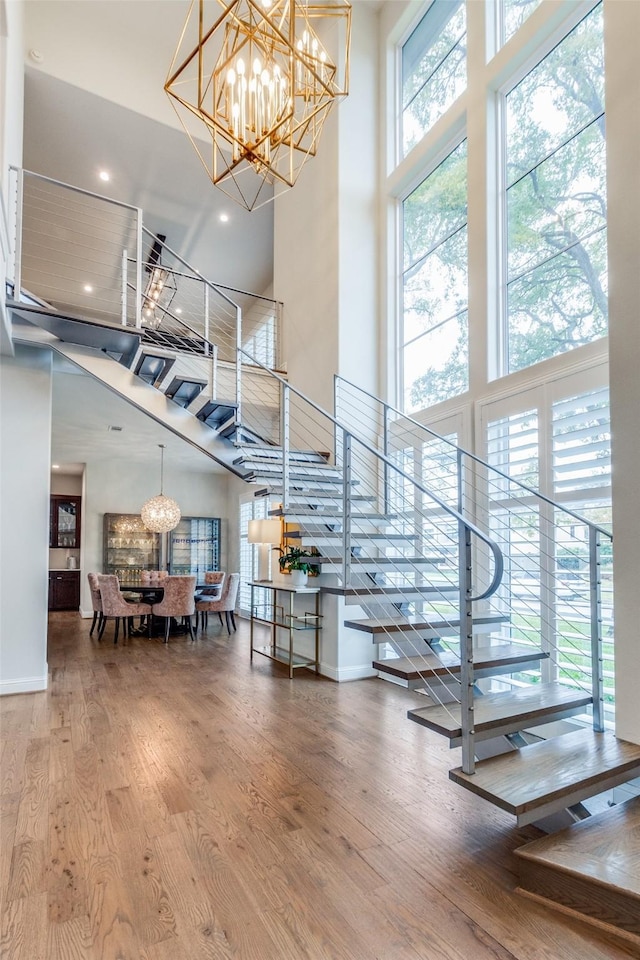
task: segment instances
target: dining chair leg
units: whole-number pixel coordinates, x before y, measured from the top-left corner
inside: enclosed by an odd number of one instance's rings
[[[117,644],[118,640],[119,630],[120,618],[116,616],[115,620],[114,637],[114,644]]]
[[[235,621],[234,612],[232,609],[229,613],[233,627],[234,632],[237,630]]]
[[[165,627],[164,642],[166,645],[169,641],[170,619],[170,617],[166,617],[165,620]]]
[[[101,640],[105,630],[107,619],[104,615],[101,620],[98,632],[98,640]]]
[[[220,620],[220,624],[223,625],[222,613],[220,612],[218,612],[219,620]]]
[[[193,617],[189,616],[185,619],[187,619],[187,623],[190,635],[192,641],[195,641],[195,634],[194,634],[192,618]]]
[[[98,611],[96,610],[93,614],[93,618],[91,627],[90,632],[90,636],[92,636],[97,623],[98,615]]]
[[[227,630],[229,635],[231,634],[230,621],[229,616],[229,612],[225,610],[225,617]]]

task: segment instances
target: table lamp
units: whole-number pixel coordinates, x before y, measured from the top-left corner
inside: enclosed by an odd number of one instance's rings
[[[248,522],[248,543],[260,545],[258,564],[258,581],[270,582],[270,558],[271,546],[280,545],[282,532],[280,519],[255,519]]]

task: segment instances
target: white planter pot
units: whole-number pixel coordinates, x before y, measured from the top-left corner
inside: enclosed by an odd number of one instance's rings
[[[291,571],[291,579],[293,587],[303,587],[307,585],[307,572],[295,569]]]

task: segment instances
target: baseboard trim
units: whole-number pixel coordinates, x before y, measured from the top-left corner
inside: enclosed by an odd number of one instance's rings
[[[20,680],[8,681],[0,681],[0,696],[14,694],[38,692],[46,691],[48,686],[48,677],[45,675],[41,677],[24,678]]]
[[[377,676],[377,671],[373,670],[370,664],[366,664],[345,668],[336,668],[335,666],[322,663],[320,665],[320,673],[324,676],[338,682],[346,682],[356,680],[372,678]]]

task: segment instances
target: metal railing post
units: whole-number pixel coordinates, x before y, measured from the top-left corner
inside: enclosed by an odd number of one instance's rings
[[[463,508],[464,496],[463,473],[463,451],[458,448],[457,453],[457,509],[458,513],[462,513]]]
[[[384,507],[384,513],[390,513],[390,475],[388,462],[385,461],[383,467],[383,475],[384,493],[383,497]],[[388,421],[389,408],[387,404],[383,402],[383,451],[385,458],[389,456],[389,419]]]
[[[241,309],[238,305],[236,308],[236,406],[236,424],[239,425],[242,421],[242,374],[241,370],[242,366],[242,313]]]
[[[24,191],[24,171],[18,168],[17,172],[16,195],[16,212],[14,246],[14,273],[13,280],[14,286],[13,297],[15,301],[19,301],[21,295],[22,253],[22,233],[23,213]]]
[[[142,300],[143,296],[142,283],[142,233],[143,229],[142,214],[142,209],[137,208],[136,217],[136,293],[135,316],[135,325],[139,330],[142,326]]]
[[[461,519],[458,524],[459,570],[461,686],[460,706],[461,710],[462,752],[462,770],[468,775],[475,773],[474,686],[473,638],[472,617],[472,563],[471,530]]]
[[[122,326],[127,326],[127,314],[128,264],[128,251],[123,248],[122,261],[122,279],[121,302],[121,322]]]
[[[204,328],[205,350],[205,355],[208,355],[210,350],[210,290],[208,282],[204,282]]]
[[[210,379],[211,399],[217,399],[217,374],[218,348],[216,344],[213,344],[211,348],[211,370]]]
[[[595,528],[590,526],[589,531],[590,602],[591,626],[591,659],[593,710],[593,729],[600,732],[604,731],[604,686],[603,663],[602,611],[601,590],[601,539],[600,534]]]
[[[349,587],[351,580],[351,481],[352,471],[351,444],[352,438],[350,434],[343,430],[342,466],[343,478],[343,509],[342,513],[343,539],[343,587]]]
[[[281,420],[280,424],[282,457],[282,483],[283,487],[282,498],[282,507],[283,511],[287,511],[289,506],[290,440],[290,389],[288,385],[283,383],[281,390]]]
[[[334,374],[334,410],[333,412],[335,421],[339,419],[338,404],[339,375]],[[334,425],[333,435],[334,445],[333,455],[334,453],[334,463],[338,465],[338,431]]]

